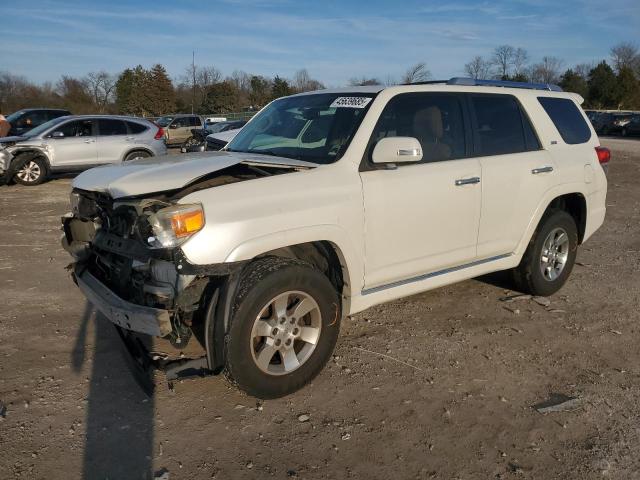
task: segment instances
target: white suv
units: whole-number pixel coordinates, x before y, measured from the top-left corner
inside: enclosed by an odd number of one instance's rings
[[[373,86],[321,91],[281,98],[268,105],[245,126],[224,151],[184,156],[178,161],[149,159],[87,171],[75,179],[71,201],[73,212],[64,219],[64,245],[76,257],[74,279],[88,298],[117,328],[141,367],[163,367],[170,379],[193,373],[225,373],[232,382],[253,395],[266,399],[286,395],[305,385],[323,368],[335,345],[341,320],[377,304],[499,270],[512,270],[517,289],[537,295],[551,295],[563,286],[572,269],[578,247],[604,223],[608,150],[603,148],[580,107],[581,97],[549,85],[457,79],[392,87]],[[200,351],[189,359],[150,355],[137,339],[142,334],[166,338],[180,351]],[[192,332],[197,342],[186,350]]]

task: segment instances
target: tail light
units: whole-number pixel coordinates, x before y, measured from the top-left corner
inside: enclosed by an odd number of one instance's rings
[[[607,172],[609,163],[611,159],[611,153],[609,149],[605,147],[597,146],[595,148],[598,160],[603,169]]]
[[[155,140],[161,140],[164,136],[164,131],[162,127],[158,127],[158,130],[154,137]]]

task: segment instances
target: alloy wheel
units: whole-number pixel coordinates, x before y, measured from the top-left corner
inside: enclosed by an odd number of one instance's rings
[[[287,291],[270,300],[261,310],[254,322],[250,338],[252,358],[259,369],[270,375],[283,375],[288,374],[299,368],[308,360],[315,349],[319,341],[322,324],[321,312],[317,303],[309,294],[299,291]]]
[[[540,259],[540,266],[541,272],[544,278],[549,281],[554,281],[561,275],[566,265],[569,253],[569,235],[564,229],[558,227],[551,231],[545,240],[542,247],[542,251]]]
[[[31,183],[37,181],[40,177],[42,173],[42,169],[38,163],[32,160],[21,167],[16,173],[16,176],[21,180],[25,182]]]

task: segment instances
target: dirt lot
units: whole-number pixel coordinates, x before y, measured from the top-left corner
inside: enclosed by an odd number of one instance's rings
[[[59,218],[66,210],[71,179],[62,178],[35,188],[0,187],[0,282],[3,298],[0,313],[0,399],[7,411],[0,419],[0,479],[147,479],[164,468],[172,479],[299,478],[438,479],[521,478],[640,478],[640,141],[604,140],[613,150],[607,220],[604,227],[578,252],[578,263],[567,286],[545,306],[529,299],[501,302],[510,292],[499,277],[474,280],[374,308],[345,321],[335,357],[313,384],[288,398],[261,403],[229,387],[221,377],[182,382],[171,392],[164,383],[153,400],[142,395],[126,368],[112,327],[105,319],[96,319],[64,270],[70,258],[59,246]],[[530,407],[553,393],[561,393],[581,399],[573,411],[540,414]]]

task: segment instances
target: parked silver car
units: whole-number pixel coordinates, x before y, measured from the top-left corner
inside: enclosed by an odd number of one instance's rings
[[[50,173],[80,171],[103,164],[114,164],[134,159],[167,154],[163,128],[146,120],[133,117],[115,116],[90,116],[67,116],[56,118],[37,127],[22,136],[0,138],[0,178],[6,182],[14,181],[24,185],[36,185],[44,182]]]

